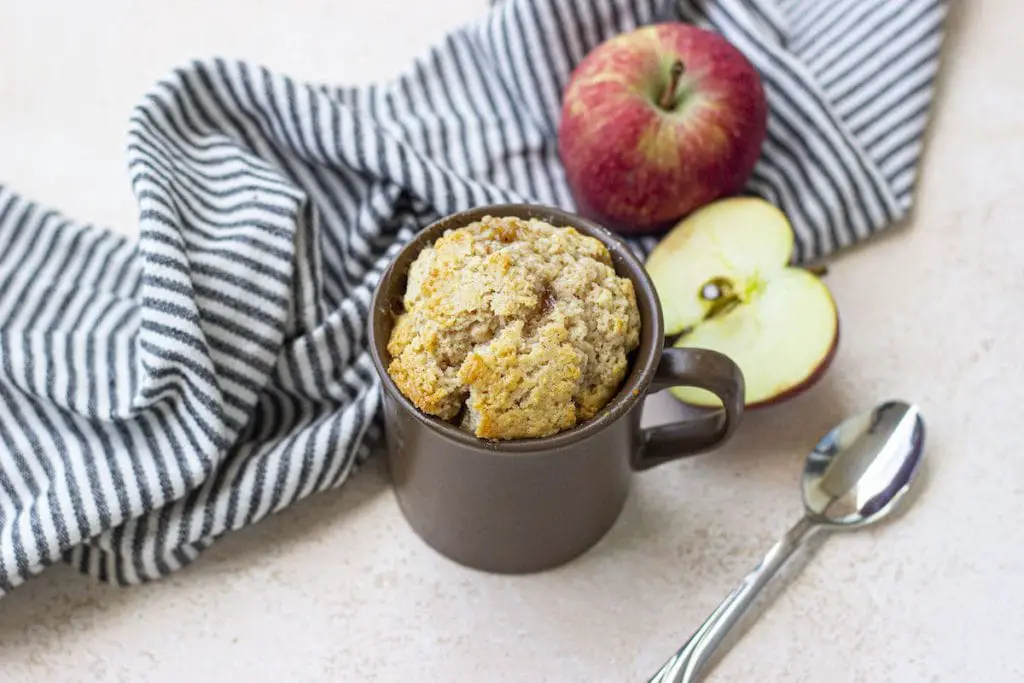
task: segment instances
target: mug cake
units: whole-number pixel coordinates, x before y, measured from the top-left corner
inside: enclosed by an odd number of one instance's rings
[[[391,358],[387,371],[400,391],[422,412],[456,424],[480,438],[499,440],[545,437],[567,430],[595,416],[617,393],[628,371],[630,354],[640,343],[640,317],[632,281],[616,274],[608,248],[601,242],[570,227],[558,227],[537,219],[486,216],[468,225],[447,232],[420,252],[409,268],[405,293],[387,347]]]

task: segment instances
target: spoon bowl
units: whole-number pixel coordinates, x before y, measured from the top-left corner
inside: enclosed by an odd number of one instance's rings
[[[869,411],[843,421],[821,439],[807,458],[802,478],[802,491],[805,514],[813,523],[837,527],[855,528],[875,522],[896,510],[908,492],[919,469],[924,441],[924,424],[918,407],[901,401],[890,401],[881,404]]]

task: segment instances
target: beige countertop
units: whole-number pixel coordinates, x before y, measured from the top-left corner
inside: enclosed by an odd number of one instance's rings
[[[155,584],[125,590],[96,585],[64,566],[54,567],[0,601],[0,681],[640,681],[655,671],[799,514],[798,480],[803,456],[824,431],[846,413],[894,396],[919,401],[929,426],[924,485],[914,505],[898,523],[828,540],[711,675],[714,681],[972,681],[994,683],[1024,680],[1024,536],[1018,516],[1024,509],[1024,458],[1010,430],[1021,410],[1024,319],[1024,76],[1019,45],[1024,6],[1016,0],[970,0],[952,8],[942,78],[914,216],[904,227],[837,259],[828,278],[841,310],[844,337],[834,366],[818,387],[794,401],[748,416],[734,442],[721,451],[642,474],[614,531],[584,557],[555,571],[527,577],[490,576],[463,569],[434,554],[406,527],[378,461],[339,491],[322,494],[217,544],[194,565]],[[186,58],[218,54],[248,58],[301,78],[349,84],[389,76],[449,29],[485,12],[484,0],[338,2],[266,0],[158,2],[0,2],[0,178],[71,215],[133,233],[135,209],[126,174],[123,133],[131,107],[154,80]],[[651,412],[655,420],[675,409],[663,400]]]

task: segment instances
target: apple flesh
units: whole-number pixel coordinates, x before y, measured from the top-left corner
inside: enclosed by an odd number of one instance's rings
[[[590,51],[574,70],[564,94],[558,133],[559,153],[578,211],[623,234],[643,234],[667,229],[684,215],[713,200],[742,190],[760,154],[766,130],[767,108],[760,75],[739,50],[718,33],[677,21],[647,26],[615,36]]]
[[[757,198],[739,197],[718,200],[696,211],[671,230],[649,255],[646,266],[661,300],[666,332],[670,337],[678,335],[675,346],[713,349],[734,359],[746,379],[745,404],[749,409],[771,404],[796,395],[813,385],[830,365],[838,344],[839,322],[835,300],[822,280],[807,269],[790,266],[794,243],[793,231],[785,215],[772,204]],[[713,394],[697,388],[679,387],[669,390],[678,399],[693,406],[720,406]]]

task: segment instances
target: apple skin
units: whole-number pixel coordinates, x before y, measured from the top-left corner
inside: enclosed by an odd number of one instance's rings
[[[712,200],[742,191],[761,152],[767,125],[767,107],[760,75],[740,51],[720,35],[679,21],[646,26],[614,37],[592,49],[574,69],[564,95],[558,134],[558,149],[578,212],[626,235],[662,231],[688,213]],[[658,105],[668,87],[674,62],[681,61],[684,69],[676,89],[671,112]]]

